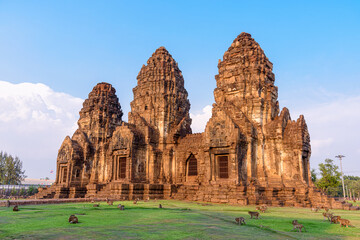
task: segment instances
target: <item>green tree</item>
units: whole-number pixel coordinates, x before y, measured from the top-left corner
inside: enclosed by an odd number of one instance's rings
[[[26,177],[24,173],[26,172],[22,170],[22,162],[18,157],[14,157],[6,153],[0,152],[0,183],[3,184],[20,184],[22,180]]]
[[[19,194],[20,196],[24,196],[26,193],[26,192],[25,188],[21,188]]]
[[[340,182],[340,173],[338,170],[338,166],[334,165],[333,160],[329,159],[325,159],[325,163],[320,163],[319,165],[319,169],[321,177],[316,183],[317,187],[321,189],[327,193],[330,188],[334,188],[339,186]]]
[[[313,170],[312,168],[311,173],[311,178],[313,183],[315,183],[317,179],[317,175],[314,168]]]
[[[10,194],[12,196],[16,196],[17,194],[17,189],[16,191],[15,187],[13,187]]]

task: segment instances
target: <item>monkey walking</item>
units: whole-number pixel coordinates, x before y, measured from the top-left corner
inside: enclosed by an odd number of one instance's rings
[[[78,223],[78,219],[75,215],[71,215],[68,220],[68,222],[74,224]]]
[[[293,228],[291,231],[296,230],[299,232],[302,232],[303,227],[305,232],[306,231],[305,227],[301,224],[300,223],[299,224],[297,220],[293,220],[292,222]]]
[[[346,219],[339,219],[339,220],[341,227],[345,226],[348,227],[349,226],[353,227],[355,226],[351,225],[350,221]]]
[[[250,211],[248,212],[250,215],[252,220],[253,217],[257,218],[255,219],[261,218],[259,213],[258,212],[254,212]]]
[[[235,218],[236,223],[240,224],[238,225],[244,225],[242,224],[246,225],[245,218],[243,217],[239,217]]]

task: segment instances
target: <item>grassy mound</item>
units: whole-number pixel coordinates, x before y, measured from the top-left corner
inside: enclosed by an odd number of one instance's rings
[[[101,201],[99,208],[94,208],[92,203],[84,203],[49,205],[20,206],[20,212],[13,212],[11,208],[0,208],[0,239],[50,239],[155,239],[360,239],[360,212],[353,211],[333,210],[335,214],[350,220],[355,227],[346,228],[324,221],[321,212],[315,213],[303,208],[286,208],[270,207],[267,213],[261,214],[262,218],[258,220],[250,218],[247,212],[255,210],[255,206],[246,206],[242,207],[216,204],[209,205],[197,203],[164,200],[164,201],[139,202],[135,205],[129,201],[115,202],[112,207]],[[291,222],[296,219],[305,226],[307,232],[300,233],[291,231],[292,227]],[[72,214],[76,214],[79,220],[79,224],[68,224],[68,217]],[[240,216],[245,217],[246,225],[240,226],[235,224],[234,218]],[[120,211],[116,206],[120,203],[125,205],[125,211]],[[157,208],[161,202],[163,209]]]

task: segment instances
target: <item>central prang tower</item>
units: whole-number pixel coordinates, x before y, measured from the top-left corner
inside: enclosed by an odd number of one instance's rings
[[[171,182],[175,172],[174,147],[179,137],[183,137],[187,134],[191,134],[191,120],[189,116],[190,104],[187,91],[184,87],[184,80],[177,63],[164,47],[159,47],[147,61],[147,65],[143,65],[137,77],[138,85],[133,89],[134,99],[131,103],[131,111],[129,114],[129,123],[134,125],[142,134],[145,138],[145,143],[149,146],[147,150],[150,162],[149,167],[149,178],[150,182]]]

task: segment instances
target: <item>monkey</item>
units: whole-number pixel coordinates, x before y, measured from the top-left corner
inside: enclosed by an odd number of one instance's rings
[[[10,207],[10,201],[8,199],[6,202],[6,207]]]
[[[113,205],[113,201],[108,201],[107,204],[109,205]]]
[[[264,213],[265,213],[265,212],[267,209],[267,207],[265,206],[261,206],[260,209],[261,212]]]
[[[331,221],[331,217],[334,215],[331,213],[323,212],[322,214],[324,218],[324,222],[325,221],[327,217],[328,221]]]
[[[159,208],[163,208],[161,204],[159,204]]]
[[[93,207],[99,207],[101,205],[99,204],[94,204]]]
[[[74,224],[78,223],[78,219],[75,215],[71,215],[68,220],[68,222]]]
[[[116,207],[120,209],[122,205],[121,204],[117,204],[119,205]]]
[[[318,212],[319,211],[319,207],[313,207],[311,210],[314,212]]]
[[[125,210],[124,207],[126,206],[122,205],[121,204],[120,210]]]
[[[248,212],[250,215],[252,220],[253,217],[256,217],[257,220],[260,216],[261,215],[257,212],[248,211],[250,212]]]
[[[244,225],[242,224],[246,225],[245,218],[243,217],[239,217],[235,218],[236,223],[240,224],[238,225]]]
[[[293,220],[292,222],[293,228],[291,231],[296,230],[298,230],[298,232],[302,232],[303,227],[305,231],[306,231],[304,226],[301,224],[299,224],[297,220]]]
[[[13,207],[13,211],[19,211],[18,205],[16,205]]]
[[[338,221],[342,218],[339,216],[332,216],[331,218],[331,222],[330,220],[331,224],[334,223],[335,224],[340,222]]]
[[[133,204],[137,204],[137,200],[135,200],[134,199]]]
[[[339,219],[339,220],[341,227],[344,226],[348,227],[349,226],[355,227],[352,225],[351,225],[349,220],[345,219]]]
[[[256,210],[261,210],[261,208],[262,207],[258,206],[257,205]]]

